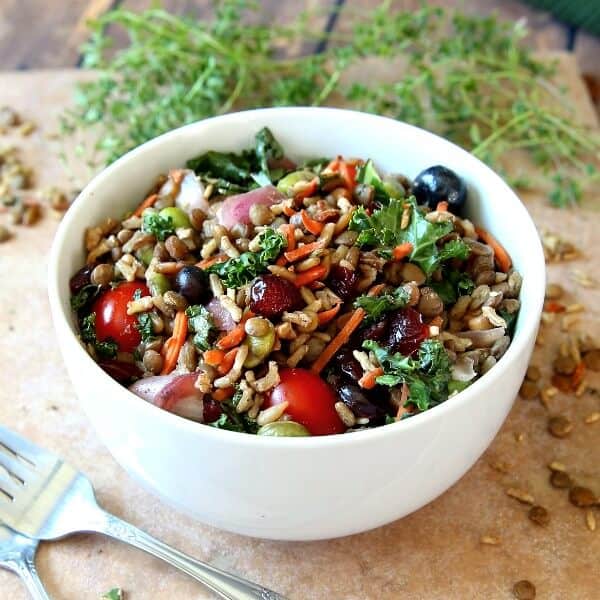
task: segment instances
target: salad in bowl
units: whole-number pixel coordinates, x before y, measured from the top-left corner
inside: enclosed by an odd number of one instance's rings
[[[134,211],[108,218],[87,228],[85,235],[86,263],[70,279],[71,305],[77,319],[81,342],[105,372],[151,404],[204,425],[264,436],[314,436],[355,432],[407,419],[452,399],[495,366],[508,348],[520,307],[521,279],[502,243],[465,216],[469,193],[461,175],[442,165],[430,165],[411,181],[399,172],[384,174],[369,157],[326,157],[295,164],[267,127],[256,132],[255,146],[240,153],[209,151],[161,175]]]

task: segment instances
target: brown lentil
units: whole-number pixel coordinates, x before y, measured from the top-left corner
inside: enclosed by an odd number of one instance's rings
[[[156,375],[159,374],[162,369],[163,365],[163,359],[160,353],[151,349],[147,349],[143,356],[143,364],[146,369]]]
[[[550,482],[552,486],[558,489],[565,489],[570,488],[572,484],[572,480],[567,473],[560,471],[553,471],[550,477]]]
[[[569,501],[574,505],[578,507],[589,507],[594,505],[597,503],[597,499],[594,493],[590,489],[580,486],[575,486],[570,489],[569,494]]]
[[[554,360],[553,365],[554,372],[564,375],[571,375],[576,370],[577,364],[571,356],[559,356]]]
[[[426,277],[424,273],[417,265],[410,263],[404,263],[402,267],[401,272],[404,281],[409,282],[415,282],[419,286],[423,285],[426,281]]]
[[[41,208],[39,204],[35,203],[31,204],[25,208],[22,219],[22,224],[26,226],[31,226],[38,222],[41,217]]]
[[[513,596],[519,600],[534,600],[536,597],[536,588],[530,581],[526,580],[520,580],[514,584],[513,589]]]
[[[528,513],[528,518],[534,523],[540,526],[547,526],[550,521],[550,517],[548,511],[544,507],[537,505],[533,505],[530,509]]]
[[[439,295],[430,287],[422,287],[420,290],[420,298],[418,304],[418,310],[427,318],[438,316],[444,311],[444,305]]]
[[[201,231],[203,224],[207,217],[207,215],[201,209],[195,208],[190,213],[190,222],[193,228],[198,231]]]
[[[91,283],[95,285],[99,285],[105,287],[110,284],[114,277],[114,269],[112,265],[108,264],[98,264],[93,270],[91,274],[90,279]]]
[[[177,260],[183,259],[188,253],[188,248],[177,236],[173,235],[169,236],[165,242],[165,247],[170,256],[174,259]]]
[[[549,433],[555,437],[560,438],[564,438],[571,434],[573,428],[573,424],[571,420],[566,417],[562,415],[557,415],[559,416],[550,417],[548,421],[548,429]]]
[[[526,374],[526,378],[531,381],[535,382],[539,380],[541,377],[541,373],[540,369],[536,366],[534,365],[530,365],[527,370]]]
[[[554,300],[560,299],[564,295],[564,291],[563,287],[559,284],[553,283],[549,283],[546,288],[545,296],[547,299]]]
[[[187,300],[181,295],[174,291],[170,290],[163,294],[163,298],[166,304],[171,307],[178,311],[185,310],[188,305]]]
[[[0,224],[0,243],[4,242],[10,239],[11,237],[11,233],[9,229],[4,226]]]

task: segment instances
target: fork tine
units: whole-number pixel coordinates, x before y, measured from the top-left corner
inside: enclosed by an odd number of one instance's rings
[[[49,458],[56,459],[57,457],[10,430],[0,424],[0,450],[2,450],[2,444],[10,452],[18,455],[26,461],[35,466],[38,462],[42,461],[46,462]]]
[[[35,473],[35,467],[21,459],[19,455],[10,454],[4,450],[3,446],[0,444],[0,475],[5,469],[10,477],[12,479],[16,479],[23,483]]]

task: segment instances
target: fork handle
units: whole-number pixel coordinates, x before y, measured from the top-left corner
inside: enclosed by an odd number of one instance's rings
[[[14,572],[19,575],[23,583],[30,595],[34,600],[51,600],[46,591],[39,577],[35,564],[35,548],[25,550],[21,556],[21,560],[14,562],[11,567]]]
[[[191,557],[158,540],[141,530],[109,513],[102,511],[105,517],[104,522],[95,528],[95,530],[136,547],[163,560],[199,581],[214,592],[220,597],[229,600],[286,600],[283,596],[266,588],[230,574]]]

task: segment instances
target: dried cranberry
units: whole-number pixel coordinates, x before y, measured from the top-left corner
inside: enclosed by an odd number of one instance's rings
[[[387,317],[384,317],[379,321],[368,326],[358,332],[357,336],[362,347],[362,341],[369,340],[380,341],[387,335],[389,324]]]
[[[356,381],[362,376],[363,372],[362,368],[356,359],[353,355],[352,348],[344,347],[335,355],[333,363],[335,369],[347,377],[351,380]]]
[[[328,283],[333,292],[337,294],[341,299],[345,301],[351,298],[355,295],[355,288],[358,281],[358,276],[355,270],[348,269],[339,265],[336,265],[331,268]]]
[[[69,284],[71,294],[77,294],[83,288],[91,283],[91,273],[96,265],[93,264],[91,265],[86,265],[76,272],[70,279]]]
[[[215,421],[219,418],[222,413],[221,405],[216,401],[209,397],[207,398],[205,397],[203,401],[203,415],[204,423],[211,423]]]
[[[404,355],[412,355],[419,347],[421,343],[427,336],[428,330],[427,326],[423,323],[422,316],[419,312],[411,308],[406,308],[393,312],[389,320],[389,327],[385,344],[389,348]]]
[[[303,304],[301,295],[297,287],[287,280],[274,275],[263,275],[256,278],[252,284],[250,291],[250,310],[256,314],[269,318],[279,317],[285,311],[296,310],[301,308]]]
[[[340,398],[352,411],[356,417],[372,419],[382,416],[385,412],[369,400],[361,388],[355,385],[345,384],[339,387],[337,391]]]

